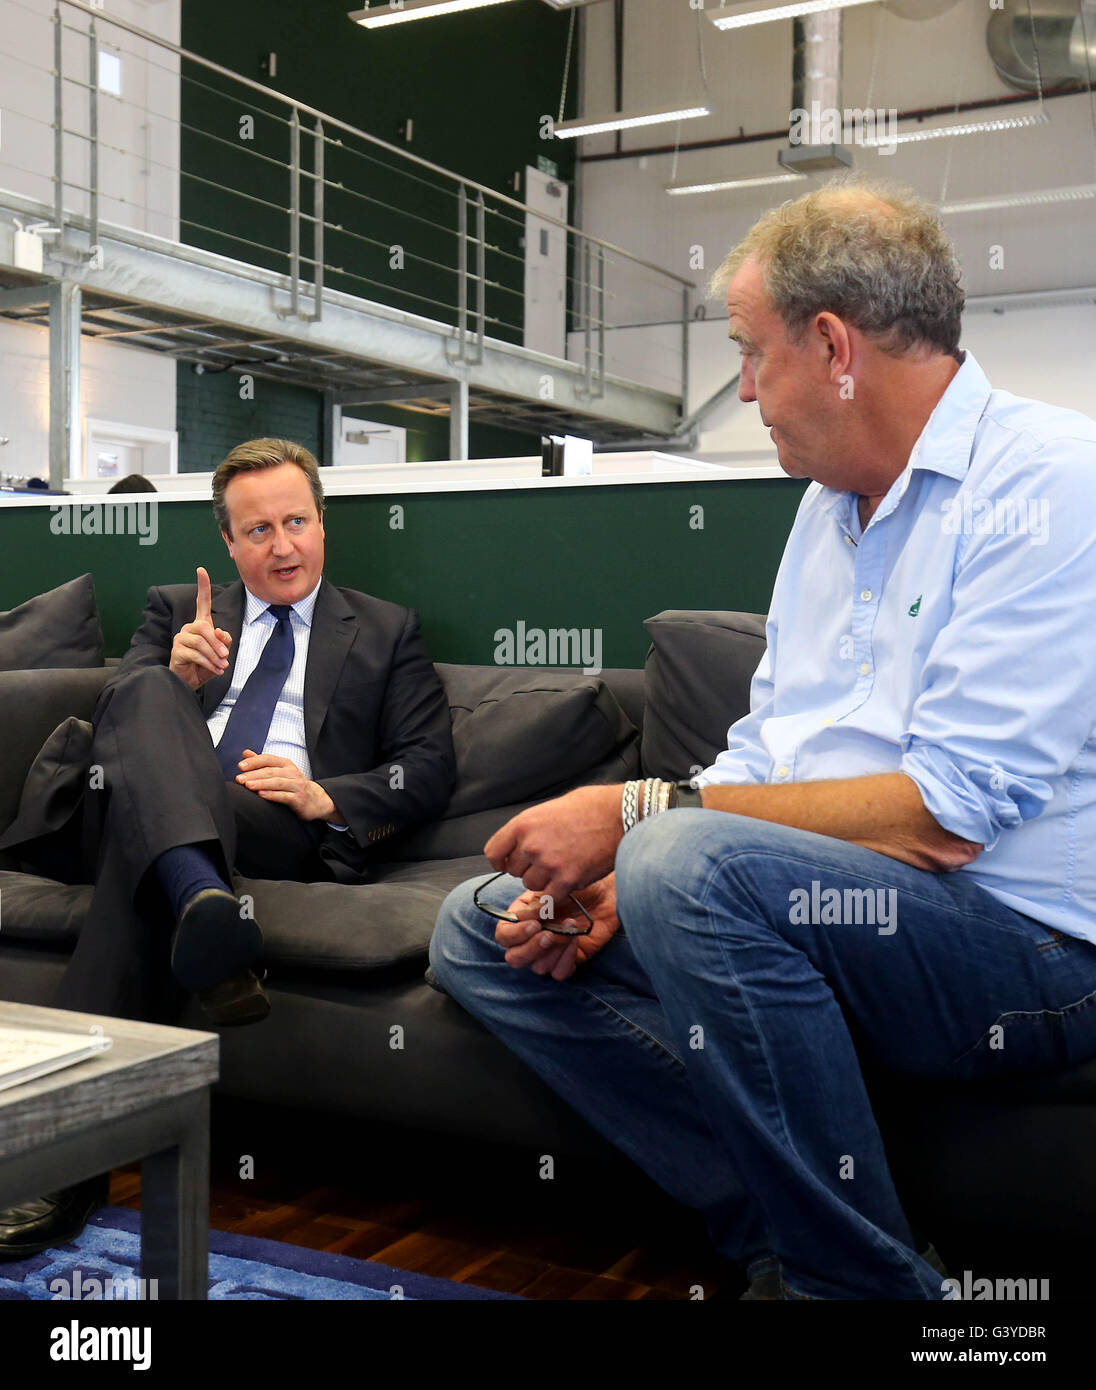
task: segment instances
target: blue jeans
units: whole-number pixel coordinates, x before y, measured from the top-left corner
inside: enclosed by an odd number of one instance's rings
[[[705,1214],[712,1241],[726,1258],[749,1265],[751,1275],[778,1266],[785,1297],[819,1299],[941,1299],[942,1277],[918,1253],[894,1188],[862,1076],[859,1058],[908,1077],[967,1079],[1058,1070],[1096,1057],[1096,945],[1052,931],[1004,905],[962,873],[935,875],[843,841],[718,811],[679,809],[643,821],[623,839],[615,863],[620,930],[600,953],[563,982],[508,966],[494,937],[495,922],[472,904],[472,882],[457,887],[444,902],[430,948],[431,966],[443,987],[673,1197]],[[509,875],[491,886],[484,900],[503,907],[523,890]]]

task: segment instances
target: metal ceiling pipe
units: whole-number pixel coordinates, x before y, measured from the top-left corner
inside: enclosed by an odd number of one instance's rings
[[[843,12],[839,9],[806,15],[803,20],[804,45],[803,106],[809,112],[815,100],[822,109],[840,110],[840,87],[842,56],[842,28]]]
[[[1015,90],[1030,92],[1072,81],[1088,82],[1096,75],[1096,0],[1005,0],[1005,8],[994,12],[987,23],[987,49],[1002,80]]]

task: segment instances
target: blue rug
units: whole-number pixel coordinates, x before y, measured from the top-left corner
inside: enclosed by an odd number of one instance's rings
[[[519,1297],[405,1271],[370,1261],[298,1247],[277,1241],[210,1230],[209,1300],[410,1300],[523,1300]],[[0,1264],[0,1300],[51,1300],[64,1297],[102,1298],[101,1288],[112,1298],[134,1297],[139,1263],[140,1213],[127,1208],[102,1208],[75,1241],[17,1263]]]

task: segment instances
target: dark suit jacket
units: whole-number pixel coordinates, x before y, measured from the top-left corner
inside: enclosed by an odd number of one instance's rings
[[[448,702],[421,637],[417,617],[410,609],[349,589],[338,588],[323,579],[317,595],[310,634],[304,692],[305,741],[314,779],[329,793],[353,838],[325,826],[322,853],[334,870],[336,860],[364,871],[368,847],[405,827],[440,815],[447,805],[456,779]],[[143,620],[116,672],[108,679],[107,689],[141,666],[168,664],[174,635],[196,615],[197,584],[174,584],[149,588]],[[195,695],[208,719],[230,688],[243,622],[245,591],[241,581],[212,587],[212,622],[232,635],[227,671],[207,681]]]

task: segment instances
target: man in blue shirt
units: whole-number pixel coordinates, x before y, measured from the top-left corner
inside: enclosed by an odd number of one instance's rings
[[[995,391],[959,338],[963,297],[954,253],[933,210],[906,190],[849,179],[767,213],[726,260],[712,283],[726,289],[731,336],[742,348],[740,399],[757,402],[787,474],[811,478],[779,568],[749,714],[729,729],[727,749],[690,786],[655,782],[584,788],[513,817],[484,848],[502,878],[478,897],[498,920],[474,905],[469,884],[446,900],[430,956],[438,981],[672,1195],[705,1213],[717,1248],[749,1269],[751,1298],[942,1298],[939,1261],[913,1237],[893,1186],[857,1056],[910,1076],[968,1078],[1058,1069],[1096,1057],[1096,868],[1084,851],[1096,835],[1095,647],[1087,630],[1096,595],[1096,424],[1082,415]]]

